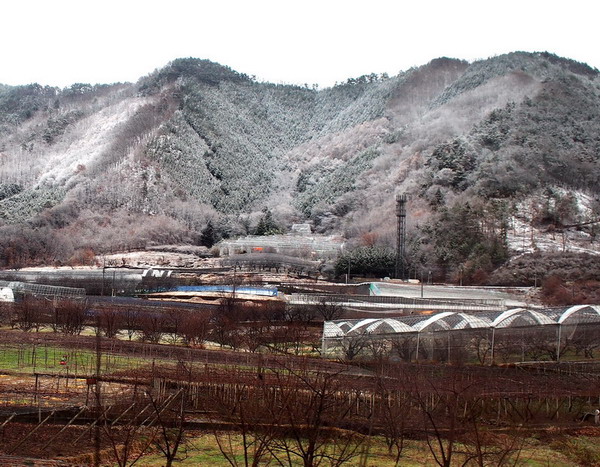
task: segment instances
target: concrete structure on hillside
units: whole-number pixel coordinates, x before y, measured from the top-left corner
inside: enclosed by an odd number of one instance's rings
[[[310,224],[293,224],[291,229],[291,233],[293,234],[302,235],[308,235],[312,234],[312,230]]]

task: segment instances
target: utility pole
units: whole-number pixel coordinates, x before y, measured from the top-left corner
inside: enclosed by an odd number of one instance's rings
[[[104,296],[104,284],[105,278],[106,262],[105,257],[103,257],[103,261],[102,276],[101,295],[102,296]]]
[[[112,283],[111,286],[111,295],[114,299],[115,293],[115,275],[116,269],[113,269]]]
[[[101,388],[100,377],[102,355],[101,350],[101,322],[100,315],[96,314],[96,346],[95,351],[96,351],[95,386],[95,399],[96,421],[94,431],[94,452],[93,459],[95,467],[99,467],[101,464],[101,447],[100,418],[103,411],[101,396]]]
[[[406,232],[406,194],[396,194],[397,236],[396,254],[395,271],[395,278],[405,280],[405,254]]]

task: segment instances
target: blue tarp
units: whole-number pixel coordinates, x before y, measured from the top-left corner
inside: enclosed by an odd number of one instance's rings
[[[209,292],[234,293],[234,287],[223,285],[224,286],[216,285],[214,286],[179,286],[174,288],[173,291],[182,292]],[[235,287],[235,294],[236,293],[267,296],[277,296],[278,292],[276,288],[266,288],[244,287]]]

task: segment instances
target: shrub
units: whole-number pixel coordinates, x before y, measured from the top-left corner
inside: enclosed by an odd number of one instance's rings
[[[335,265],[335,273],[338,277],[350,271],[350,274],[379,277],[390,276],[394,275],[395,265],[395,252],[389,248],[374,246],[368,246],[366,247],[359,247],[339,256]]]

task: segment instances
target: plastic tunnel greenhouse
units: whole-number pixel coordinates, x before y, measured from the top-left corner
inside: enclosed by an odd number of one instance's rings
[[[475,313],[455,312],[449,311],[432,314],[408,315],[399,317],[328,321],[324,323],[322,350],[324,356],[339,356],[347,359],[385,356],[399,360],[412,361],[425,360],[472,363],[502,363],[526,361],[594,358],[595,352],[600,350],[600,305],[577,305],[569,307],[545,309],[527,309],[523,308]]]
[[[50,297],[60,299],[70,299],[74,300],[79,299],[84,299],[86,295],[86,292],[84,288],[77,288],[30,283],[15,281],[4,281],[0,280],[0,288],[11,290],[13,297],[21,297],[27,295],[31,296],[46,297]]]

